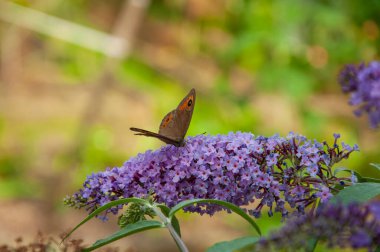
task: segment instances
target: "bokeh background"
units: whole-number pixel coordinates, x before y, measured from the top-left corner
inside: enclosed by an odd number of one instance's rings
[[[231,131],[247,131],[257,135],[271,136],[276,133],[285,136],[290,130],[320,141],[333,141],[332,133],[341,133],[343,141],[352,145],[357,143],[361,149],[342,164],[367,176],[379,176],[369,167],[370,162],[380,163],[380,132],[370,128],[366,117],[356,118],[337,82],[337,75],[344,64],[366,62],[379,59],[380,41],[380,1],[312,1],[290,0],[253,1],[225,0],[215,1],[193,0],[81,0],[73,1],[55,0],[23,1],[0,1],[0,243],[13,244],[16,237],[33,238],[39,230],[45,234],[55,236],[73,226],[86,216],[84,210],[74,210],[64,206],[61,199],[77,190],[90,173],[121,165],[128,158],[146,150],[158,148],[163,144],[154,139],[135,136],[128,130],[131,126],[157,131],[162,117],[176,106],[193,86],[197,91],[197,100],[188,135],[206,134],[225,134]],[[245,223],[235,216],[219,213],[214,217],[180,214],[184,240],[192,251],[201,251],[216,242],[254,233]],[[176,246],[166,230],[153,230],[114,243],[125,251],[176,251]],[[96,220],[78,230],[74,237],[81,238],[88,244],[118,229],[114,219],[106,223]],[[270,219],[264,216],[259,222],[265,232],[281,224],[278,215]]]

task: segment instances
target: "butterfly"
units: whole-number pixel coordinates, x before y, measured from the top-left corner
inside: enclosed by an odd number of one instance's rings
[[[179,104],[177,108],[168,113],[162,120],[159,129],[158,133],[151,132],[143,129],[131,127],[130,130],[138,133],[134,135],[140,135],[144,136],[157,138],[162,141],[168,144],[171,144],[178,147],[185,145],[184,138],[189,127],[193,112],[194,109],[196,93],[194,87],[183,99]]]

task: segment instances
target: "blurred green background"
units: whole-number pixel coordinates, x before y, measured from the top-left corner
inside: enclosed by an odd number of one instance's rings
[[[134,136],[128,127],[138,127],[157,132],[162,117],[176,106],[193,86],[197,91],[197,100],[188,135],[227,133],[231,131],[247,131],[257,135],[269,136],[278,133],[283,136],[292,131],[320,141],[332,142],[332,133],[341,133],[343,141],[351,145],[357,143],[362,150],[341,164],[369,176],[378,176],[368,163],[380,163],[380,132],[369,128],[367,117],[355,118],[348,103],[348,96],[341,93],[337,80],[338,73],[344,64],[366,62],[379,59],[380,1],[318,1],[282,0],[262,1],[146,0],[74,1],[52,0],[26,1],[4,1],[0,11],[1,74],[0,87],[0,227],[0,243],[9,241],[21,235],[31,238],[38,230],[55,234],[75,225],[87,213],[62,207],[62,198],[78,189],[88,174],[123,164],[128,158],[146,150],[158,148],[163,144],[154,139]],[[183,214],[184,238],[192,251],[202,251],[215,242],[251,233],[239,218],[222,213],[213,218]],[[176,251],[175,245],[165,231],[151,231],[117,243],[131,251]],[[70,40],[80,39],[79,26],[124,38],[124,50],[114,45],[104,45],[105,53],[56,38],[63,34]],[[83,229],[79,234],[88,244],[116,229],[115,221],[105,223],[91,223],[95,228]],[[58,31],[58,35],[41,34],[30,27],[35,19],[30,9],[45,13],[48,18],[38,26]],[[67,22],[57,28],[49,21],[52,16],[77,24],[74,28]],[[264,218],[259,221],[267,232],[277,220]],[[4,3],[12,3],[29,9],[6,9]],[[97,37],[87,36],[85,43],[97,42]],[[27,24],[19,25],[25,19]]]

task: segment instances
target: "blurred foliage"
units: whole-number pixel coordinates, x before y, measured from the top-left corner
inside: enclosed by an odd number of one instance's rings
[[[44,184],[44,178],[61,177],[65,179],[64,187],[55,200],[60,201],[62,196],[80,185],[86,175],[108,167],[119,166],[130,157],[151,148],[158,148],[161,144],[156,140],[134,136],[127,129],[132,126],[156,131],[163,116],[174,108],[191,87],[197,88],[197,102],[188,135],[227,133],[231,131],[250,131],[257,135],[285,134],[294,131],[319,140],[331,142],[333,133],[340,132],[344,141],[350,144],[358,143],[362,151],[352,156],[344,165],[356,169],[367,176],[376,176],[374,169],[370,169],[368,163],[379,162],[380,150],[379,131],[370,130],[365,118],[355,118],[336,80],[337,74],[344,64],[379,59],[380,1],[324,1],[278,0],[266,1],[232,0],[214,1],[192,0],[185,1],[169,0],[153,0],[150,4],[137,36],[132,54],[113,69],[117,88],[107,90],[95,120],[79,132],[92,91],[102,73],[106,59],[104,55],[39,34],[24,31],[22,53],[23,75],[16,87],[5,92],[0,89],[0,197],[15,197],[44,196],[51,187]],[[101,31],[110,32],[124,1],[85,1],[25,1],[13,1]],[[11,35],[8,23],[0,22],[0,41]]]

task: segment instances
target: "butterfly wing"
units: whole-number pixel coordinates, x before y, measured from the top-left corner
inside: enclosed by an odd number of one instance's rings
[[[162,135],[156,133],[141,129],[132,127],[130,130],[136,132],[139,132],[134,134],[136,135],[140,135],[149,137],[153,137],[158,139],[168,144],[171,144],[176,146],[180,146],[180,143],[174,140]]]
[[[160,125],[159,134],[174,140],[182,144],[184,138],[187,132],[192,116],[194,108],[196,94],[193,88],[179,104],[176,109],[168,113],[163,119]]]
[[[153,132],[137,128],[130,128],[131,131],[137,132],[136,135],[141,135],[149,137],[153,137],[159,139],[167,144],[171,144],[177,146],[182,146],[184,138],[186,134],[191,120],[194,107],[195,103],[195,89],[192,89],[187,95],[180,103],[175,110],[168,113],[162,120],[160,125],[158,134]]]

